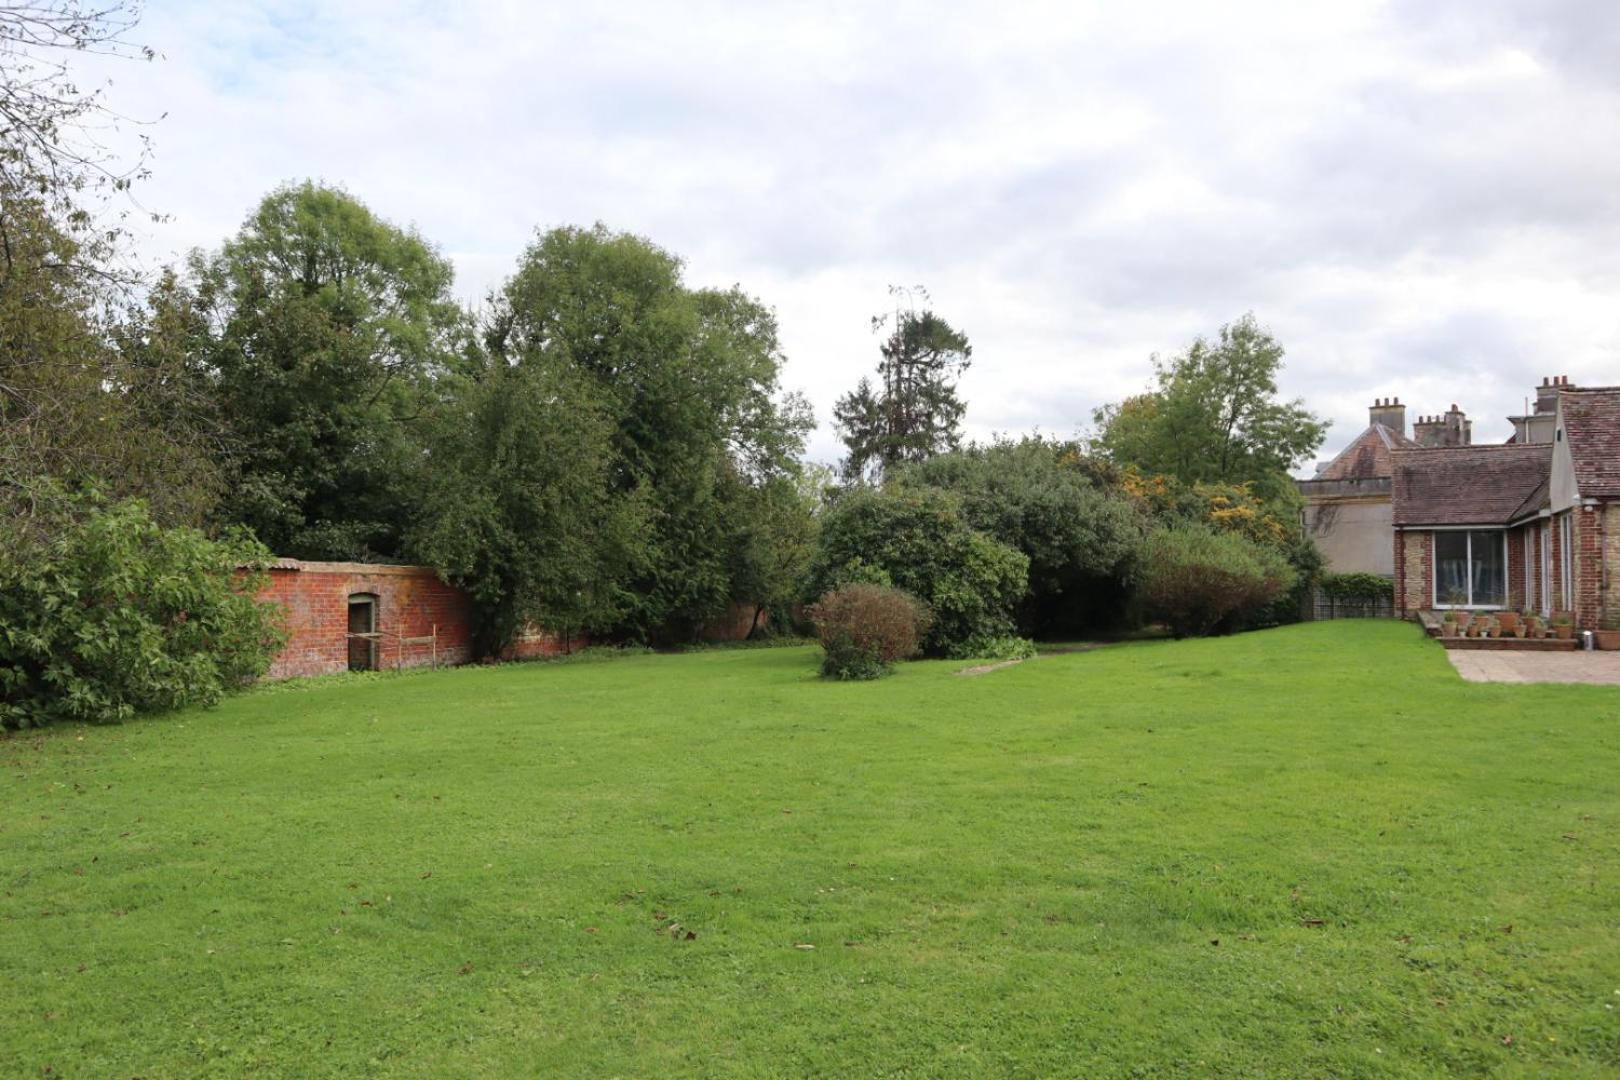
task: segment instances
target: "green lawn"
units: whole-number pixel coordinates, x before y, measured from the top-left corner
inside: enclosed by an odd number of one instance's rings
[[[951,662],[911,664],[875,685],[820,682],[812,649],[731,651],[331,680],[240,695],[215,711],[1,738],[0,1072],[22,1076],[355,1075],[1376,1075],[1610,1073],[1620,1070],[1620,692],[1595,688],[1476,686],[1459,681],[1438,649],[1405,624],[1342,621],[1201,642],[1146,642],[1052,657],[966,679]]]

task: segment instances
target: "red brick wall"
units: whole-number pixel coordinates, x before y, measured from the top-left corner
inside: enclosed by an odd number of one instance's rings
[[[1526,607],[1527,588],[1525,548],[1526,528],[1519,528],[1506,530],[1507,566],[1507,610],[1518,611]]]
[[[1598,507],[1584,506],[1575,508],[1575,565],[1574,569],[1576,626],[1581,629],[1597,629],[1600,624],[1602,605],[1603,565],[1602,538],[1602,513]]]
[[[296,562],[285,560],[270,572],[270,581],[260,596],[282,605],[289,641],[266,677],[274,679],[335,673],[348,670],[348,601],[352,594],[371,594],[377,596],[376,626],[381,635],[377,643],[378,668],[386,670],[434,663],[435,650],[432,644],[402,644],[400,638],[430,637],[437,626],[437,663],[460,664],[471,658],[471,601],[461,590],[442,583],[431,568],[342,563]]]
[[[1433,533],[1426,530],[1395,530],[1395,583],[1398,614],[1409,618],[1433,606]]]
[[[724,614],[699,628],[696,635],[699,640],[707,642],[745,641],[754,625],[755,605],[745,603],[732,603]],[[769,624],[769,612],[761,612],[758,621],[759,629],[764,630]]]
[[[584,634],[566,635],[529,627],[520,632],[515,641],[501,653],[502,660],[536,659],[567,654],[584,647],[588,642]]]

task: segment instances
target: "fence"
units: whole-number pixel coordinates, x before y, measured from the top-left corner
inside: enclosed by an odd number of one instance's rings
[[[1337,598],[1327,595],[1318,584],[1313,590],[1312,619],[1319,620],[1354,618],[1392,618],[1396,617],[1392,593],[1376,598]]]

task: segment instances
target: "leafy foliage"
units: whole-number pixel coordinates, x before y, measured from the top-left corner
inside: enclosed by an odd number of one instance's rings
[[[896,465],[921,461],[959,446],[958,429],[965,407],[955,390],[955,381],[969,365],[972,350],[967,338],[934,312],[909,306],[914,291],[892,287],[890,293],[909,302],[907,307],[872,320],[874,332],[890,331],[880,346],[879,387],[863,377],[857,388],[837,401],[833,413],[848,454],[841,468],[846,481],[877,480]],[[926,304],[927,293],[917,290]]]
[[[1019,606],[1019,623],[1024,632],[1044,635],[1111,627],[1124,617],[1130,570],[1149,521],[1139,502],[1120,490],[1116,473],[1108,465],[1086,457],[1074,443],[1028,437],[1016,441],[1004,439],[942,455],[904,470],[900,475],[905,484],[939,487],[960,497],[963,515],[973,527],[1022,552],[1029,560],[1028,592]]]
[[[231,483],[222,510],[227,519],[244,525],[280,554],[309,558],[361,559],[400,554],[420,453],[420,420],[451,384],[469,340],[465,316],[452,297],[450,264],[421,237],[388,224],[347,193],[307,182],[278,189],[264,199],[235,238],[214,255],[192,257],[193,301],[202,318],[196,349],[217,387],[219,408],[231,440]]]
[[[765,611],[771,611],[773,632],[786,632],[792,628],[792,612],[801,599],[802,586],[814,555],[819,527],[819,513],[828,487],[824,470],[812,466],[801,472],[752,484],[736,483],[725,501],[728,513],[728,530],[732,538],[730,576],[732,596],[736,602],[752,605],[754,612],[749,638],[757,636]]]
[[[1135,466],[1146,474],[1164,474],[1186,483],[1254,483],[1266,498],[1289,486],[1288,470],[1305,460],[1321,445],[1328,424],[1304,408],[1302,401],[1277,401],[1277,374],[1282,366],[1284,348],[1250,315],[1221,328],[1214,343],[1198,337],[1181,357],[1153,359],[1156,387],[1144,394],[1096,410],[1093,418],[1099,429],[1095,442],[1098,449],[1120,466]]]
[[[1281,554],[1233,532],[1219,532],[1203,525],[1185,525],[1156,529],[1144,542],[1138,573],[1138,598],[1147,616],[1165,622],[1176,637],[1197,636],[1236,629],[1244,619],[1272,605],[1294,585],[1297,576]]]
[[[609,426],[607,490],[614,500],[634,500],[645,509],[645,527],[639,531],[613,634],[634,640],[680,638],[724,609],[740,587],[733,574],[758,575],[760,568],[738,554],[729,527],[758,502],[776,497],[758,492],[792,476],[811,417],[802,399],[778,393],[782,357],[773,313],[740,290],[690,290],[682,283],[679,259],[641,238],[597,226],[593,229],[561,228],[543,234],[527,249],[517,272],[496,297],[487,343],[497,361],[565,376],[573,401],[604,416]]]
[[[620,591],[629,572],[644,519],[639,500],[610,497],[611,422],[569,383],[569,372],[494,364],[466,388],[443,418],[432,442],[434,467],[426,475],[418,518],[408,538],[412,555],[437,567],[447,580],[467,589],[475,605],[474,647],[479,656],[496,656],[526,624],[569,630],[599,631],[614,624],[625,603]]]
[[[71,499],[52,489],[35,492],[42,509],[39,531],[8,529],[0,546],[0,727],[29,728],[56,720],[117,721],[137,713],[215,703],[226,689],[263,673],[280,644],[274,609],[254,599],[262,578],[238,568],[270,558],[264,548],[239,536],[215,542],[191,527],[162,528],[138,501],[108,504],[96,499]]]
[[[963,513],[959,497],[938,490],[891,488],[847,491],[827,512],[823,521],[820,544],[808,578],[812,596],[855,581],[891,584],[925,601],[934,618],[923,648],[932,655],[950,655],[971,639],[1007,636],[1014,631],[1013,613],[1027,586],[1029,560],[1020,552],[972,528]]]
[[[925,605],[907,592],[874,584],[857,583],[831,590],[808,610],[823,651],[822,675],[843,680],[869,680],[887,673],[895,662],[917,655],[931,618]]]
[[[1353,572],[1351,573],[1325,574],[1320,577],[1319,584],[1324,594],[1333,599],[1349,601],[1379,601],[1393,599],[1393,583],[1390,578],[1375,574]]]
[[[123,0],[89,3],[79,0],[11,0],[0,7],[0,275],[11,270],[14,208],[25,207],[24,216],[40,212],[73,241],[73,259],[60,265],[75,276],[91,271],[110,279],[109,260],[119,242],[127,237],[122,223],[129,210],[111,214],[108,199],[147,175],[146,136],[140,136],[141,151],[133,163],[120,162],[105,147],[105,129],[134,123],[107,107],[102,86],[88,91],[70,69],[69,58],[86,54],[152,60],[155,52],[128,39],[139,18],[139,4]]]

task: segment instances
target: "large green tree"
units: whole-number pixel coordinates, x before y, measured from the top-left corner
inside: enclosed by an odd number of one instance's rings
[[[956,382],[969,365],[972,351],[967,337],[926,306],[920,310],[914,304],[918,297],[926,305],[929,298],[924,291],[893,288],[890,292],[904,303],[891,314],[873,318],[873,331],[886,334],[880,345],[877,385],[866,378],[834,405],[834,417],[847,453],[841,468],[845,479],[854,482],[878,479],[889,469],[902,464],[919,462],[960,445],[959,425],[966,407],[956,392]]]
[[[1140,502],[1120,490],[1116,470],[1082,453],[1077,444],[1038,437],[1003,439],[938,456],[897,474],[903,484],[942,488],[960,497],[963,516],[975,528],[1022,552],[1029,559],[1029,590],[1019,608],[1021,630],[1041,637],[1111,627],[1124,619],[1131,568],[1150,521]]]
[[[4,203],[6,257],[0,261],[0,516],[27,515],[38,484],[50,481],[72,489],[95,488],[110,496],[143,498],[160,524],[201,524],[222,489],[217,461],[220,446],[210,410],[210,392],[178,340],[166,281],[153,292],[150,304],[123,304],[72,234],[57,225],[44,201],[23,199]]]
[[[1249,314],[1221,328],[1214,342],[1200,337],[1180,356],[1154,359],[1155,385],[1149,392],[1095,410],[1096,448],[1120,465],[1135,466],[1146,474],[1165,474],[1183,482],[1251,483],[1264,494],[1275,493],[1288,483],[1287,471],[1307,460],[1321,446],[1328,423],[1306,409],[1301,400],[1285,401],[1278,398],[1277,375],[1283,365],[1284,347]]]
[[[466,315],[451,296],[452,267],[425,239],[377,218],[363,203],[345,192],[307,182],[279,188],[264,199],[234,238],[213,255],[192,257],[195,303],[206,329],[197,345],[216,384],[220,413],[231,443],[231,482],[222,513],[249,527],[278,554],[310,558],[364,558],[399,555],[421,457],[421,421],[453,384],[470,338]]]
[[[647,517],[640,533],[613,634],[636,639],[683,636],[738,598],[728,506],[735,485],[766,485],[792,473],[811,419],[801,399],[780,393],[782,355],[773,312],[740,290],[693,290],[684,284],[678,258],[642,238],[597,227],[561,228],[544,233],[526,250],[517,271],[495,298],[487,345],[497,362],[561,373],[580,400],[606,417],[611,428],[607,488],[615,499],[635,500]]]
[[[496,656],[527,623],[561,632],[601,630],[615,625],[626,603],[621,590],[632,574],[645,514],[638,499],[615,498],[611,488],[613,420],[573,372],[496,362],[460,387],[456,400],[436,417],[431,445],[432,468],[426,471],[408,541],[411,556],[438,567],[445,578],[467,589],[475,604],[475,649],[480,656]]]

